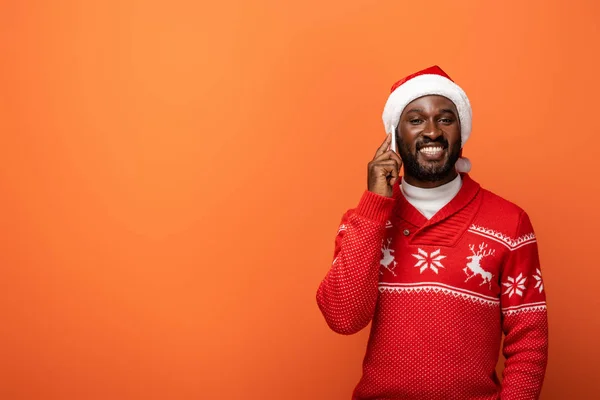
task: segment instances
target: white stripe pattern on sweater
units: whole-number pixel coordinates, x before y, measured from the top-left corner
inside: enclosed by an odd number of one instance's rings
[[[458,297],[475,302],[492,306],[499,306],[500,300],[496,298],[471,291],[436,282],[406,283],[391,283],[381,282],[379,285],[379,291],[382,293],[418,293],[423,292],[428,293],[433,292]]]
[[[490,239],[502,244],[512,251],[516,250],[521,247],[531,244],[536,243],[536,238],[533,232],[522,236],[515,239],[494,230],[472,224],[468,230],[470,232]]]
[[[547,307],[545,302],[535,302],[533,303],[528,303],[516,306],[507,307],[502,309],[502,313],[506,316],[510,316],[515,315],[522,313],[529,312],[533,312],[546,311]]]
[[[499,306],[500,302],[498,298],[496,298],[467,290],[436,282],[404,283],[394,283],[380,282],[378,290],[382,293],[436,293],[440,293],[457,297],[477,303],[484,304],[491,306]],[[500,309],[505,316],[517,315],[523,313],[544,311],[547,309],[546,302],[542,301],[507,307]]]

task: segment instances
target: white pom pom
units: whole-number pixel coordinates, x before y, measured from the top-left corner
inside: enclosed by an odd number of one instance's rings
[[[460,173],[466,173],[470,172],[471,168],[471,163],[469,159],[464,157],[460,157],[457,161],[455,165],[456,170]]]

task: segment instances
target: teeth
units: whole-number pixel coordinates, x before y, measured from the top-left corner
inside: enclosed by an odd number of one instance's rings
[[[425,147],[420,150],[420,151],[426,153],[435,153],[440,152],[444,149],[441,147]]]

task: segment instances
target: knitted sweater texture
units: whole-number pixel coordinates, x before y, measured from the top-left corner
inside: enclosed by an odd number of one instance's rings
[[[317,291],[317,304],[331,329],[342,334],[355,334],[372,322],[361,378],[353,393],[352,399],[417,399],[496,400],[537,399],[541,390],[547,361],[548,331],[545,291],[540,268],[536,238],[529,218],[522,209],[484,189],[464,173],[462,187],[454,199],[428,220],[405,199],[397,184],[391,199],[366,191],[357,207],[344,214],[336,238],[332,265]],[[502,383],[495,372],[503,332],[505,336],[502,349],[506,360]]]

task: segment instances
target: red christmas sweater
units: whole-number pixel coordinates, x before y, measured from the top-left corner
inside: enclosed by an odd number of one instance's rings
[[[454,199],[428,220],[404,198],[399,186],[395,185],[393,199],[365,192],[357,207],[344,215],[336,237],[334,257],[330,270],[318,288],[317,303],[328,325],[339,334],[354,334],[373,322],[363,364],[363,375],[353,394],[353,399],[420,399],[494,400],[537,399],[541,390],[547,361],[548,331],[545,292],[539,262],[536,238],[528,216],[521,208],[484,189],[465,173],[462,187]],[[506,360],[501,384],[495,372],[500,350],[502,331],[505,335],[502,350]]]

